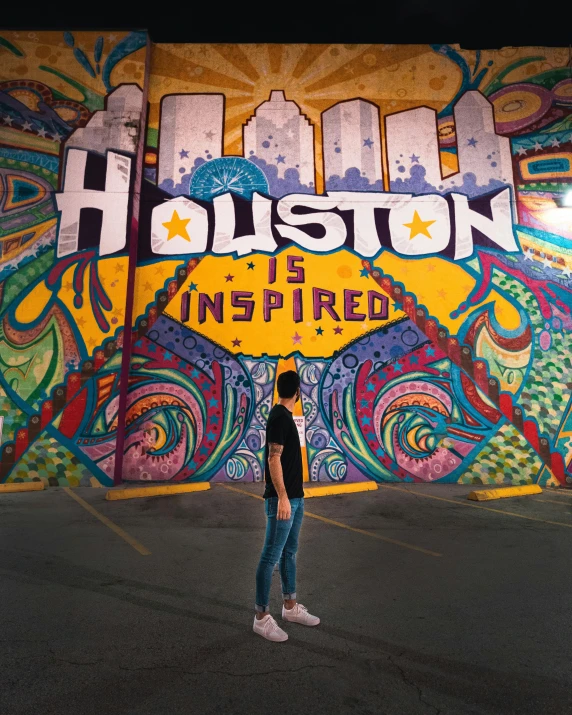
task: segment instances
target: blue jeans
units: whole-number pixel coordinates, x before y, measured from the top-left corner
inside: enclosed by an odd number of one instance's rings
[[[296,599],[296,554],[298,547],[298,539],[304,512],[304,498],[298,498],[290,499],[291,509],[291,516],[289,520],[277,520],[278,497],[270,497],[265,500],[265,510],[267,521],[265,541],[259,564],[256,573],[256,612],[269,612],[269,603],[272,572],[279,561],[283,599]]]

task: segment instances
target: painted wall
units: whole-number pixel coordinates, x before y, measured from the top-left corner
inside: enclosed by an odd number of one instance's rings
[[[1,298],[2,480],[51,477],[50,483],[110,484],[116,481],[262,480],[265,424],[280,370],[298,369],[304,395],[296,416],[304,442],[305,478],[312,481],[364,480],[558,484],[572,481],[572,443],[570,335],[572,209],[560,205],[572,182],[572,70],[568,49],[518,48],[473,53],[449,46],[271,45],[146,45],[145,34],[6,33],[0,41],[0,156],[4,196],[0,225],[3,252]]]

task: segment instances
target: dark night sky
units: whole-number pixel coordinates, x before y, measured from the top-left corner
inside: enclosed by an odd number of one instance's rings
[[[68,9],[58,4],[58,10],[33,12],[28,5],[20,9],[1,9],[0,27],[17,29],[148,29],[154,42],[293,42],[342,43],[459,43],[467,49],[490,49],[510,45],[569,46],[572,41],[572,4],[567,0],[530,1],[484,0],[396,0],[392,3],[382,0],[373,3],[351,0],[316,2],[312,3],[268,2],[258,4],[247,1],[220,3],[185,0],[163,4],[152,0],[126,3],[76,2]]]

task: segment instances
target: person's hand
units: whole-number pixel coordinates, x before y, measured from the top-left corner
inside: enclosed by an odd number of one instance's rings
[[[289,500],[287,496],[279,497],[278,503],[277,520],[289,520],[291,515],[291,505]]]

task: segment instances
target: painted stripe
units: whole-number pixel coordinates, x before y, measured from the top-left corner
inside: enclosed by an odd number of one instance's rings
[[[442,557],[441,553],[436,552],[397,540],[382,536],[373,532],[352,527],[346,524],[323,517],[304,510],[304,515],[323,522],[343,529],[389,543],[434,557]],[[222,484],[223,488],[249,496],[256,499],[263,500],[263,497],[239,488],[229,486]]]
[[[155,496],[163,496],[184,493],[203,491],[210,489],[210,482],[199,482],[199,483],[159,485],[160,486],[138,487],[133,487],[121,489],[112,489],[107,491],[106,496],[106,500],[120,500],[136,498],[143,498]]]
[[[428,494],[415,493],[405,488],[399,487],[392,487],[385,485],[380,485],[382,489],[393,491],[400,491],[408,494],[412,496],[417,496],[432,499],[466,507],[479,509],[503,515],[547,524],[572,528],[572,523],[564,523],[541,519],[539,518],[484,506],[478,504],[470,503],[467,501],[455,500]]]
[[[150,551],[113,522],[106,517],[67,487],[66,486],[63,490],[73,499],[91,514],[125,541],[143,556],[152,554]]]
[[[567,507],[568,506],[572,506],[572,504],[567,504],[566,501],[541,498],[543,499],[538,499],[534,501],[556,504]]]

